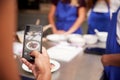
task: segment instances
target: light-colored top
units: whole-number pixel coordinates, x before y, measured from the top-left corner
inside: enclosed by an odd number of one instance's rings
[[[120,9],[117,17],[117,41],[120,45]]]
[[[116,12],[120,5],[120,0],[110,0],[110,4],[111,12]]]
[[[104,1],[98,1],[94,7],[93,10],[95,12],[99,12],[104,13],[108,12],[108,7],[106,2]],[[91,12],[91,8],[88,12],[87,16],[89,16]]]
[[[98,12],[103,12],[104,13],[108,12],[108,7],[106,2],[104,1],[98,1],[95,6],[93,10],[93,11]]]

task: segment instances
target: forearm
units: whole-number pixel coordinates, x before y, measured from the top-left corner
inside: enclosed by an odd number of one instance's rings
[[[53,25],[52,26],[52,31],[55,32],[57,30],[55,25],[55,21],[53,20],[54,18],[53,17],[49,17],[49,24]]]
[[[57,30],[55,24],[54,17],[56,9],[56,6],[55,5],[51,5],[51,7],[50,11],[48,15],[49,24],[53,25],[52,26],[52,31],[55,32]]]
[[[72,33],[76,31],[82,24],[85,20],[86,15],[86,11],[84,7],[82,9],[81,7],[78,11],[78,17],[75,22],[72,26],[68,31],[68,33]]]
[[[76,31],[82,24],[85,20],[85,18],[83,17],[79,17],[81,18],[78,18],[71,28],[68,30],[68,33],[72,33]]]
[[[40,74],[40,76],[39,74],[36,80],[51,80],[51,73],[52,72],[48,71],[43,75]]]
[[[104,66],[119,66],[120,68],[120,54],[105,54],[107,55],[103,55],[102,58],[102,62]]]

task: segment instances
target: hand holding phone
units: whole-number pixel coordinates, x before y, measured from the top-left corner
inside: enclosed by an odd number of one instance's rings
[[[23,49],[23,53],[22,57],[23,57],[29,61],[30,62],[34,62],[34,56],[30,56],[30,53],[34,50],[36,50],[40,52],[41,54],[42,52],[42,41],[43,29],[41,25],[27,25],[25,28],[24,36]]]

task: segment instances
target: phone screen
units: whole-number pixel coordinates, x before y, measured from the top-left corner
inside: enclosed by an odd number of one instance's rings
[[[25,28],[24,38],[23,49],[23,57],[26,58],[29,62],[33,62],[34,61],[34,57],[30,56],[30,52],[34,50],[36,50],[40,52],[42,52],[42,37],[43,33],[42,26],[40,25],[27,25]]]

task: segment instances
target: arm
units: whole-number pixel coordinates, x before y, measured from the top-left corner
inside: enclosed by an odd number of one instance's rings
[[[15,0],[0,0],[0,79],[3,80],[19,80],[19,76],[17,66],[13,57],[13,53],[12,50],[13,52],[12,46],[15,29],[16,23],[16,4],[17,4]]]
[[[86,11],[85,7],[80,7],[78,10],[78,17],[74,24],[73,25],[66,33],[66,34],[70,34],[77,30],[78,29],[81,24],[82,26],[82,24],[85,20],[86,15]]]
[[[102,62],[104,66],[119,66],[120,68],[120,54],[106,54],[102,56]]]
[[[50,11],[48,15],[48,19],[50,24],[52,25],[52,29],[53,33],[56,33],[57,31],[55,24],[54,18],[56,7],[56,6],[52,4],[51,7]]]

